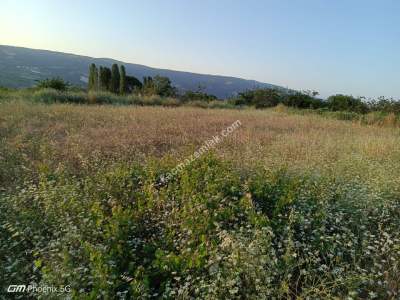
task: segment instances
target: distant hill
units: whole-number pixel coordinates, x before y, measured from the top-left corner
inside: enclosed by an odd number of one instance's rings
[[[185,72],[163,69],[158,69],[142,65],[123,62],[107,58],[96,58],[46,50],[41,50],[19,47],[0,45],[0,86],[17,88],[33,86],[37,80],[58,76],[75,85],[82,86],[86,86],[88,73],[89,64],[94,63],[97,65],[110,66],[114,63],[120,64],[124,64],[128,75],[132,75],[142,80],[143,76],[152,76],[159,75],[169,77],[174,85],[181,91],[188,90],[196,90],[200,84],[205,87],[207,93],[213,94],[221,98],[230,96],[247,89],[252,89],[256,87],[279,87],[271,84],[250,80],[232,77]]]

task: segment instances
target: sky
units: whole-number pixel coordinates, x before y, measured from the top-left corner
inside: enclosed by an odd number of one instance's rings
[[[0,44],[59,51],[96,57],[106,57],[128,62],[163,68],[200,73],[226,75],[261,81],[300,90],[317,90],[325,97],[332,94],[341,93],[370,97],[384,96],[400,98],[400,1],[391,0],[290,0],[230,0],[163,0],[118,1],[92,0],[26,0],[22,1],[0,0]]]

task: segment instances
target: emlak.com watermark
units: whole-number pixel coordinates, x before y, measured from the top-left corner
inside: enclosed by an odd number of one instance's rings
[[[31,284],[27,285],[23,284],[18,285],[12,284],[8,286],[7,291],[9,293],[25,293],[40,294],[61,293],[70,293],[71,289],[69,285],[57,287],[55,286],[39,285]]]
[[[202,146],[191,155],[182,162],[180,163],[162,178],[162,184],[166,183],[172,178],[182,171],[182,170],[204,154],[205,153],[215,147],[231,134],[242,125],[241,120],[237,120],[229,126],[220,132],[220,134],[214,136],[210,139],[205,141]]]

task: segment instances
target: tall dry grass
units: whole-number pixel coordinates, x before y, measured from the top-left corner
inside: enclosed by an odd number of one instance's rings
[[[14,101],[0,104],[0,255],[0,292],[12,283],[33,280],[56,286],[71,284],[74,299],[97,296],[113,299],[119,294],[132,298],[150,298],[151,294],[166,298],[231,299],[296,299],[395,299],[399,294],[399,218],[400,172],[399,129],[328,119],[313,114],[295,115],[281,107],[277,110],[209,110],[189,108],[85,106],[59,104],[47,105]],[[183,159],[237,120],[242,124],[213,149],[216,155],[228,159],[224,161],[211,155],[196,161],[166,183],[164,177]],[[176,157],[172,159],[152,160],[164,156]],[[125,276],[133,277],[131,282],[125,282]]]
[[[34,169],[45,162],[53,165],[62,164],[77,170],[89,165],[94,161],[132,161],[167,155],[183,158],[190,154],[206,141],[237,120],[243,125],[213,149],[219,156],[232,159],[241,167],[259,164],[272,168],[284,166],[292,169],[332,172],[338,170],[349,172],[353,170],[364,176],[382,173],[398,174],[399,168],[397,162],[400,157],[399,142],[399,129],[378,127],[322,118],[316,115],[290,115],[285,112],[250,110],[207,110],[192,108],[81,106],[58,104],[52,106],[19,102],[1,103],[0,118],[1,152],[19,156],[26,161],[28,169]]]

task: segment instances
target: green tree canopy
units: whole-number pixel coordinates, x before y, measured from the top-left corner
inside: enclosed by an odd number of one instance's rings
[[[98,71],[96,65],[93,63],[92,63],[89,68],[88,86],[88,90],[94,90],[98,89]]]
[[[127,91],[126,74],[125,68],[122,64],[120,67],[120,85],[119,90],[120,94],[125,94]]]
[[[109,68],[105,67],[100,67],[99,74],[99,89],[104,91],[109,90],[110,86],[111,76],[111,71]]]
[[[120,82],[120,76],[119,69],[117,64],[113,64],[111,70],[111,76],[110,87],[110,91],[114,93],[118,93],[119,92]]]
[[[153,78],[149,76],[143,78],[143,86],[142,90],[144,94],[151,95],[157,95],[165,97],[172,97],[176,96],[177,92],[176,93],[176,88],[171,85],[171,80],[167,77],[157,75]]]
[[[139,90],[141,89],[143,85],[136,77],[132,76],[126,76],[126,91],[129,93],[131,93],[135,91],[136,89]]]
[[[64,81],[62,78],[58,77],[54,78],[48,79],[38,81],[36,87],[41,88],[50,88],[62,91],[66,91],[70,84],[69,83]]]
[[[330,110],[337,111],[352,111],[357,112],[364,113],[368,111],[368,107],[366,103],[361,100],[363,99],[359,98],[356,98],[352,96],[348,95],[337,94],[337,95],[330,96],[327,100]]]

